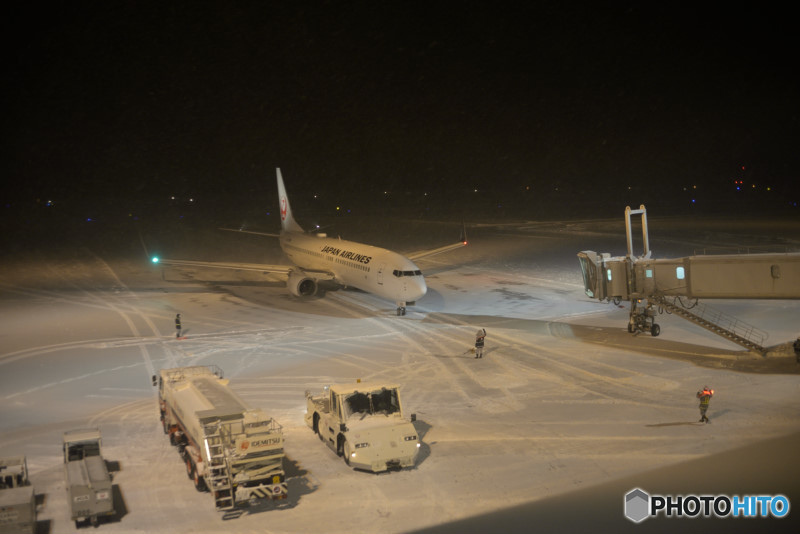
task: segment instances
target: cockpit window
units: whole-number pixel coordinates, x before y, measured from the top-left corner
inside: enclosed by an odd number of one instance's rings
[[[380,390],[373,391],[369,393],[354,392],[347,397],[344,403],[346,419],[355,414],[369,415],[372,414],[384,414],[388,415],[393,413],[400,412],[399,403],[396,389],[381,388]]]
[[[420,270],[415,270],[411,271],[411,270],[407,271],[395,270],[393,272],[394,276],[398,277],[411,276],[421,276],[422,274]]]
[[[366,394],[358,392],[355,392],[346,398],[346,416],[359,413],[366,414],[370,414],[370,397]]]
[[[397,395],[397,391],[394,389],[390,389],[382,388],[379,392],[377,391],[372,393],[372,402],[374,413],[380,413],[391,414],[399,411],[399,405]]]

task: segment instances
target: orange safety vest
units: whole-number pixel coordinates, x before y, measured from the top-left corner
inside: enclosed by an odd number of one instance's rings
[[[709,405],[710,399],[713,395],[713,391],[704,389],[704,390],[697,392],[697,396],[700,400],[701,405]]]

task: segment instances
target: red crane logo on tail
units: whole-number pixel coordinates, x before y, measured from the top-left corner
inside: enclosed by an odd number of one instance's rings
[[[283,222],[286,218],[287,210],[287,202],[285,197],[281,197],[280,202],[280,209],[281,219]]]

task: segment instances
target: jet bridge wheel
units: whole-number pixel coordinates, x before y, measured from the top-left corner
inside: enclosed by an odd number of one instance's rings
[[[657,337],[660,333],[660,327],[659,325],[654,323],[651,327],[651,333],[652,337]]]

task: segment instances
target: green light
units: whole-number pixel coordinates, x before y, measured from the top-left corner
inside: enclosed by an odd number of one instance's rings
[[[157,263],[159,262],[159,258],[157,256],[152,258],[152,263]]]

